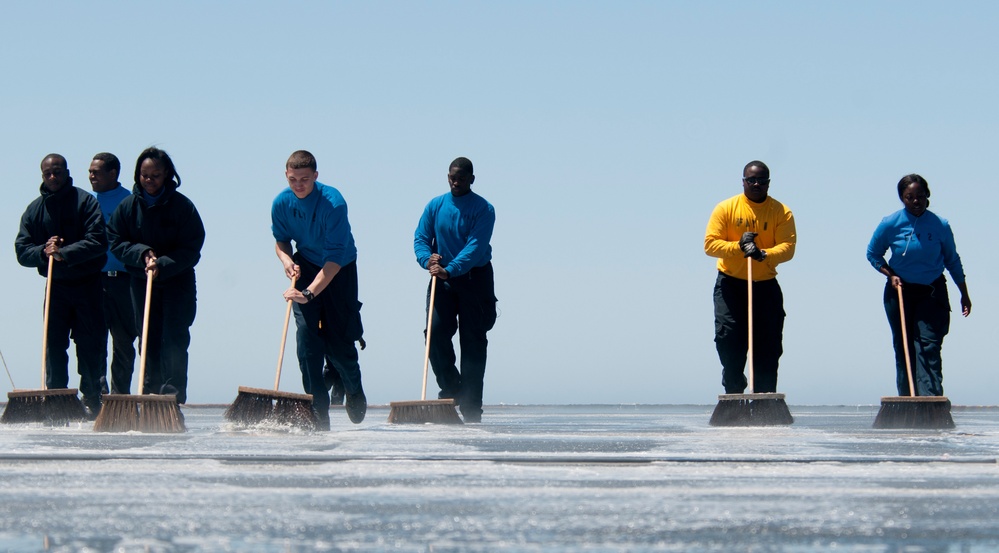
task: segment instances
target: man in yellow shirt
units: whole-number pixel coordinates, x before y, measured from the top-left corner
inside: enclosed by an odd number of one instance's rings
[[[722,382],[726,394],[743,393],[748,385],[744,372],[748,348],[748,314],[747,257],[753,260],[754,381],[752,391],[758,393],[776,392],[779,359],[782,353],[782,334],[785,315],[781,290],[776,278],[776,266],[792,258],[795,250],[796,234],[793,213],[782,204],[769,196],[770,170],[762,161],[753,161],[745,166],[743,176],[743,192],[719,203],[713,210],[706,229],[704,249],[707,255],[717,258],[718,276],[714,287],[715,343],[722,366]]]

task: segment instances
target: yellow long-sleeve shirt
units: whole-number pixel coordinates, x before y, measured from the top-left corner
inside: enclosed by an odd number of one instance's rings
[[[738,244],[744,232],[758,232],[755,242],[758,248],[763,249],[767,255],[762,262],[753,261],[753,281],[774,279],[777,275],[776,266],[791,259],[794,254],[796,242],[795,224],[792,212],[782,204],[769,196],[763,203],[755,203],[747,199],[743,193],[718,203],[712,212],[706,230],[704,248],[707,255],[718,258],[717,269],[728,275],[745,280],[747,276],[747,262]]]

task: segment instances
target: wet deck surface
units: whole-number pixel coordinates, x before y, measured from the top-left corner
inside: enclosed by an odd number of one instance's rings
[[[91,423],[54,428],[31,425],[0,425],[0,546],[7,550],[234,551],[828,551],[997,551],[999,542],[999,409],[953,410],[957,428],[948,431],[872,430],[877,407],[791,407],[796,423],[783,427],[710,427],[707,422],[714,406],[511,406],[487,408],[482,425],[388,425],[388,408],[371,408],[363,425],[351,425],[342,412],[333,412],[333,432],[314,434],[267,428],[237,430],[224,423],[219,407],[185,407],[188,432],[178,435],[93,433]]]

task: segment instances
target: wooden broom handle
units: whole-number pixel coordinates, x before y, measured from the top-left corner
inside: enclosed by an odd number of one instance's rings
[[[52,255],[48,255],[48,264],[43,313],[43,330],[42,343],[41,366],[41,389],[46,391],[46,375],[47,347],[49,320],[52,283],[54,259]]]
[[[425,401],[428,377],[429,358],[430,350],[431,329],[436,287],[437,277],[432,276],[431,285],[426,331],[426,339],[423,372],[423,381],[422,386],[421,401]]]
[[[747,310],[748,316],[748,375],[749,393],[755,392],[754,381],[754,336],[753,313],[753,270],[752,272],[753,261],[751,257],[747,257],[747,274],[748,290],[747,294],[748,300]]]
[[[896,287],[899,303],[900,318],[907,375],[911,398],[916,396],[908,343],[906,324],[906,320],[904,308],[902,286]]]
[[[147,282],[146,285],[142,328],[140,346],[140,364],[139,377],[137,389],[138,395],[143,395],[144,391],[144,382],[147,357],[148,331],[151,307],[151,303],[153,284],[153,276],[147,272],[146,277]]]
[[[293,303],[290,299],[287,302],[286,310],[278,359],[277,363],[275,383],[274,384],[274,391],[278,391],[281,375],[288,331]],[[294,288],[297,281],[297,276],[292,278],[291,283],[291,287]]]

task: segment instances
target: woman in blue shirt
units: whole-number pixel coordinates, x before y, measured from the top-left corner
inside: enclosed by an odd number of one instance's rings
[[[884,218],[875,230],[867,249],[867,258],[873,267],[887,277],[884,293],[884,305],[892,332],[896,363],[898,392],[900,396],[910,396],[896,287],[901,287],[906,317],[906,329],[913,357],[913,376],[918,396],[943,396],[941,357],[942,342],[949,330],[950,308],[944,269],[948,271],[961,293],[962,314],[967,317],[972,309],[960,256],[956,249],[953,233],[947,221],[928,210],[930,193],[927,181],[916,173],[902,177],[897,186],[898,194],[904,208]],[[885,261],[885,254],[890,249],[890,261]]]

